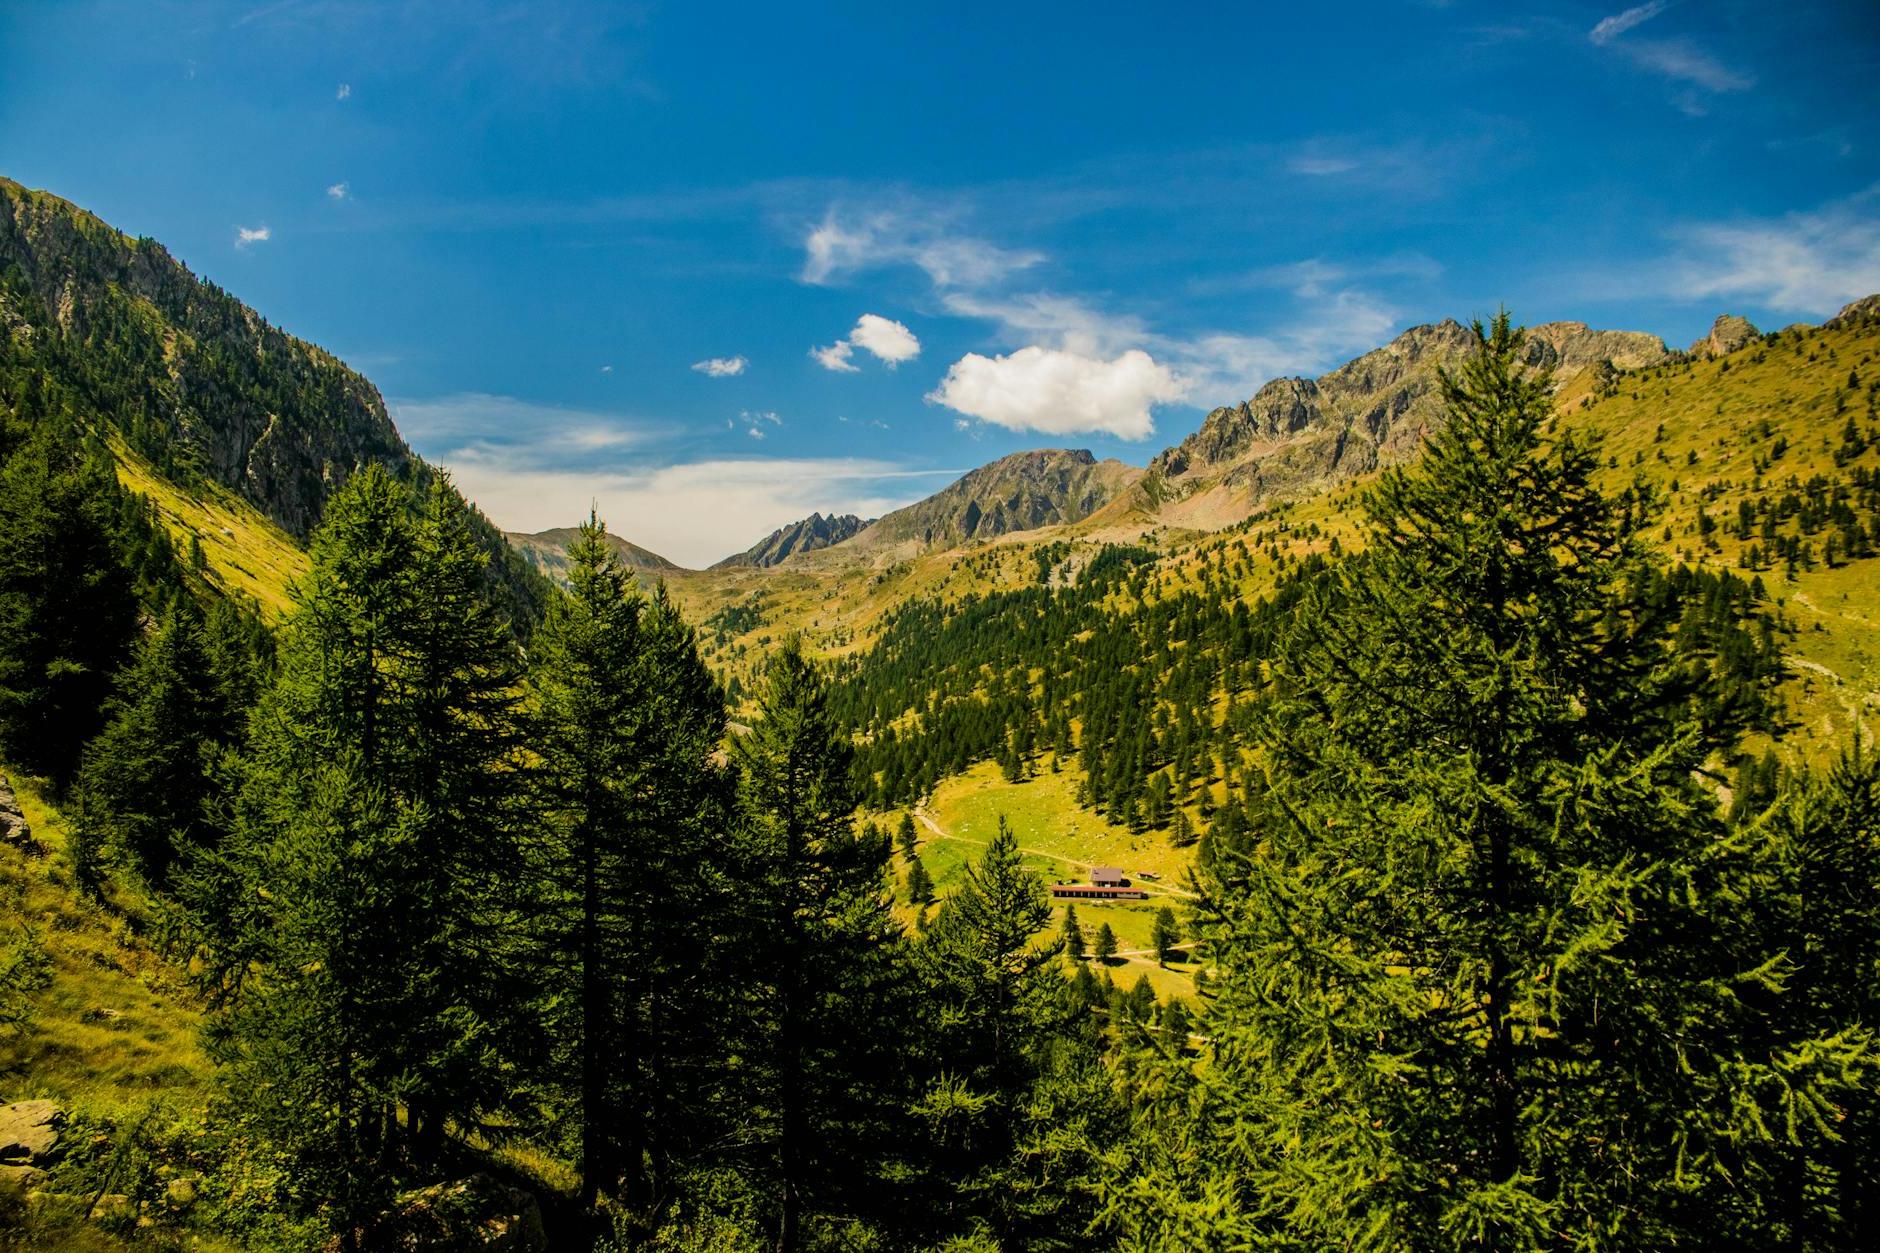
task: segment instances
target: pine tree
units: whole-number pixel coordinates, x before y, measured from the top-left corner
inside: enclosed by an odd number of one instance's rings
[[[106,841],[124,851],[153,885],[166,887],[177,852],[205,842],[206,807],[216,788],[210,765],[230,716],[220,708],[205,649],[201,624],[193,605],[185,602],[174,607],[155,633],[142,640],[134,661],[121,672],[110,722],[86,750],[79,784],[87,799],[80,808],[89,823],[102,824]]]
[[[1117,938],[1109,924],[1105,922],[1099,928],[1094,947],[1094,954],[1098,962],[1107,965],[1116,955],[1118,948]]]
[[[116,670],[128,659],[136,633],[139,610],[131,570],[115,539],[116,479],[100,457],[87,455],[67,428],[49,419],[37,425],[0,468],[0,752],[29,771],[50,776],[63,786],[79,768],[82,745],[102,726]]]
[[[1181,929],[1171,908],[1164,906],[1157,911],[1152,930],[1152,944],[1159,965],[1166,967],[1172,952],[1182,939]]]
[[[1638,594],[1654,577],[1641,536],[1651,513],[1639,493],[1604,494],[1597,448],[1570,434],[1552,436],[1549,379],[1524,369],[1524,341],[1503,315],[1458,376],[1443,378],[1446,419],[1413,469],[1390,472],[1368,500],[1370,545],[1313,594],[1277,655],[1259,714],[1265,768],[1245,798],[1257,844],[1212,832],[1203,865],[1205,936],[1218,969],[1205,1030],[1215,1041],[1205,1075],[1183,1064],[1147,1068],[1148,1135],[1111,1197],[1142,1243],[1210,1242],[1368,1248],[1743,1247],[1769,1237],[1728,1200],[1738,1181],[1825,1131],[1801,1111],[1841,1099],[1860,1068],[1860,1042],[1824,1032],[1774,1052],[1753,1047],[1780,1001],[1780,953],[1739,923],[1755,869],[1732,839],[1701,772],[1733,748],[1736,726],[1709,693],[1710,667],[1674,649],[1675,622]]]
[[[483,897],[509,860],[515,743],[510,724],[516,689],[515,652],[480,590],[480,556],[469,546],[460,503],[418,502],[382,469],[368,466],[332,498],[285,634],[279,674],[255,714],[230,843],[189,884],[198,919],[212,941],[226,1009],[211,1022],[211,1038],[240,1106],[303,1166],[310,1199],[334,1197],[341,1236],[350,1246],[391,1183],[407,1169],[425,1170],[437,1156],[445,1123],[493,1105],[504,1095],[493,1052],[505,995],[497,946],[507,929],[499,903]]]
[[[911,862],[917,857],[917,833],[915,821],[911,813],[903,812],[897,828],[897,843],[904,857]]]
[[[640,1217],[693,1143],[708,1132],[697,1113],[711,1105],[724,1048],[712,1031],[713,1008],[725,995],[707,946],[721,932],[728,894],[713,853],[730,820],[727,781],[711,761],[725,729],[723,701],[698,658],[694,639],[664,593],[648,602],[605,540],[605,527],[592,514],[569,549],[568,594],[554,599],[533,641],[529,687],[535,709],[545,835],[537,850],[544,893],[535,914],[551,1045],[550,1072],[568,1095],[570,1119],[579,1125],[581,1197],[591,1207],[600,1191],[617,1192]]]
[[[910,904],[924,907],[931,904],[934,898],[934,884],[920,857],[916,854],[911,857],[907,877],[907,891]]]
[[[1067,905],[1063,926],[1063,939],[1065,950],[1070,957],[1081,962],[1088,954],[1087,942],[1082,928],[1078,921],[1074,905]]]
[[[803,1248],[806,1224],[818,1214],[865,1211],[883,1205],[885,1194],[865,1188],[868,1169],[888,1155],[899,1089],[900,1053],[886,1027],[902,1016],[898,932],[883,885],[890,849],[877,832],[857,830],[849,741],[828,710],[825,680],[794,637],[768,660],[756,698],[759,720],[735,746],[742,771],[739,806],[745,862],[756,870],[751,920],[758,1054],[764,1074],[758,1101],[773,1114],[760,1129],[774,1183],[777,1253]]]

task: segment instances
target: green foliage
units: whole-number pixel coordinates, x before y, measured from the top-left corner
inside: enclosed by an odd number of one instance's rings
[[[1110,1209],[1139,1244],[1173,1248],[1191,1240],[1348,1248],[1761,1247],[1785,1227],[1774,1192],[1742,1186],[1830,1139],[1827,1124],[1802,1113],[1846,1100],[1866,1084],[1866,1033],[1848,1020],[1828,1029],[1784,1017],[1782,950],[1740,921],[1757,892],[1758,863],[1730,833],[1702,779],[1707,764],[1732,750],[1740,716],[1715,697],[1713,668],[1675,647],[1676,620],[1648,595],[1647,498],[1597,489],[1598,448],[1570,435],[1550,439],[1547,377],[1521,369],[1522,338],[1502,316],[1458,377],[1443,379],[1448,419],[1415,469],[1389,474],[1369,501],[1370,547],[1308,601],[1257,712],[1266,765],[1248,793],[1246,827],[1210,832],[1202,933],[1221,975],[1209,984],[1207,1064],[1152,1056],[1131,1084],[1149,1117]]]

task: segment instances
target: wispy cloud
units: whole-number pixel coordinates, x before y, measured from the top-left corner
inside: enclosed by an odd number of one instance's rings
[[[336,100],[343,101],[349,98],[352,92],[352,88],[350,83],[341,83],[337,88],[335,96]]]
[[[1621,35],[1661,14],[1668,6],[1668,0],[1653,0],[1649,3],[1640,5],[1606,17],[1599,21],[1591,31],[1588,38],[1596,45],[1605,46]]]
[[[729,357],[720,357],[710,358],[693,363],[691,369],[712,378],[734,377],[744,373],[749,364],[747,358],[741,355]]]
[[[327,186],[326,195],[330,198],[336,200],[347,200],[350,196],[350,184],[344,181]]]
[[[235,246],[239,249],[246,248],[256,243],[265,242],[271,238],[271,231],[267,226],[263,225],[258,227],[237,227]]]
[[[400,432],[423,450],[492,448],[524,442],[531,459],[551,461],[564,456],[589,456],[600,451],[642,448],[678,433],[673,424],[641,420],[614,413],[556,405],[489,393],[467,392],[428,398],[400,398],[387,403]]]
[[[1773,309],[1818,315],[1832,314],[1848,302],[1880,291],[1880,183],[1852,197],[1830,203],[1812,211],[1791,213],[1780,217],[1691,224],[1679,231],[1679,254],[1658,270],[1658,285],[1687,301],[1727,297],[1757,301]]]
[[[848,335],[830,346],[811,348],[810,356],[828,370],[845,373],[859,372],[853,361],[855,349],[862,349],[892,368],[919,356],[921,345],[914,333],[903,323],[871,313],[864,313]]]
[[[1655,0],[1603,18],[1587,35],[1592,44],[1620,55],[1639,68],[1671,81],[1719,94],[1746,90],[1755,85],[1755,77],[1726,65],[1684,37],[1655,39],[1621,38],[1630,32],[1664,13],[1670,6],[1669,0]],[[1702,103],[1690,96],[1678,96],[1673,100],[1688,113],[1702,113]]]

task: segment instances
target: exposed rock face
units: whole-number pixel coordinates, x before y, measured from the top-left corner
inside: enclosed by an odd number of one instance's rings
[[[48,1163],[56,1149],[65,1120],[65,1113],[51,1100],[31,1100],[0,1106],[0,1165],[37,1167]]]
[[[567,548],[578,536],[578,528],[553,528],[535,534],[505,533],[504,537],[526,562],[558,582],[565,580],[568,567]],[[625,568],[655,576],[682,568],[666,558],[632,543],[609,532],[604,539]]]
[[[1759,337],[1760,333],[1754,325],[1741,316],[1725,314],[1717,317],[1708,335],[1692,344],[1690,351],[1691,355],[1701,357],[1720,357],[1736,351]]]
[[[855,543],[882,546],[911,542],[928,549],[946,548],[974,539],[988,539],[1009,532],[1078,521],[1100,508],[1142,475],[1142,471],[1114,460],[1097,461],[1089,450],[1046,449],[1017,453],[973,470],[939,493],[880,519],[856,536]]]
[[[774,532],[748,550],[714,563],[713,569],[740,566],[771,567],[793,555],[829,547],[845,541],[864,530],[872,522],[853,515],[824,515],[815,512],[808,518],[794,522]]]
[[[1219,484],[1263,496],[1309,484],[1361,474],[1412,455],[1441,411],[1439,370],[1458,366],[1474,347],[1473,331],[1450,320],[1412,328],[1387,344],[1316,379],[1288,378],[1267,383],[1248,402],[1212,411],[1194,435],[1155,457],[1148,468],[1178,493]],[[1629,369],[1661,360],[1668,354],[1661,340],[1641,333],[1595,330],[1577,322],[1555,322],[1528,328],[1526,359],[1533,366],[1554,369],[1561,380],[1588,365],[1608,361]]]
[[[1824,327],[1831,329],[1858,324],[1867,321],[1880,320],[1880,294],[1865,297],[1848,304],[1833,318],[1824,323]]]
[[[20,807],[11,782],[5,775],[0,774],[0,842],[30,848],[35,846],[30,828]]]
[[[545,1253],[549,1246],[537,1201],[528,1193],[482,1173],[400,1195],[395,1208],[372,1235],[369,1247],[403,1253]]]

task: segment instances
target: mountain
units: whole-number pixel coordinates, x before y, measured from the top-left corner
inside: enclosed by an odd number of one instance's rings
[[[1194,434],[1150,461],[1148,478],[1125,507],[1166,512],[1166,503],[1212,489],[1235,497],[1228,509],[1244,512],[1254,501],[1315,485],[1330,484],[1407,458],[1417,450],[1441,404],[1438,371],[1459,365],[1474,343],[1469,329],[1452,320],[1411,328],[1389,343],[1315,379],[1295,377],[1270,381],[1245,403],[1213,410]],[[1669,354],[1662,340],[1644,333],[1594,330],[1579,322],[1554,322],[1529,328],[1528,360],[1554,368],[1558,387],[1590,367],[1636,369],[1664,360]]]
[[[778,564],[794,554],[826,548],[843,542],[864,530],[871,522],[854,515],[826,515],[814,512],[809,518],[799,520],[775,531],[750,549],[714,563],[712,569],[743,566],[767,568]]]
[[[1089,450],[1045,449],[1016,453],[975,469],[935,495],[887,515],[860,532],[853,542],[870,547],[909,545],[922,550],[945,549],[976,539],[988,539],[1010,532],[1079,521],[1105,505],[1144,473],[1117,460],[1098,461]]]
[[[133,239],[63,199],[0,177],[0,351],[14,367],[44,371],[83,397],[91,420],[168,482],[189,493],[214,485],[227,489],[302,543],[319,523],[329,493],[368,462],[385,465],[404,478],[424,484],[435,474],[402,440],[376,387],[327,351],[285,332],[215,285],[198,278],[153,239]],[[498,530],[478,514],[479,538],[491,557],[492,587],[520,625],[538,617],[548,584],[505,546]]]
[[[568,566],[567,550],[578,534],[578,528],[563,527],[530,534],[504,532],[504,537],[529,565],[556,581],[562,579]],[[656,576],[682,569],[675,563],[610,532],[605,537],[605,541],[626,568]]]

